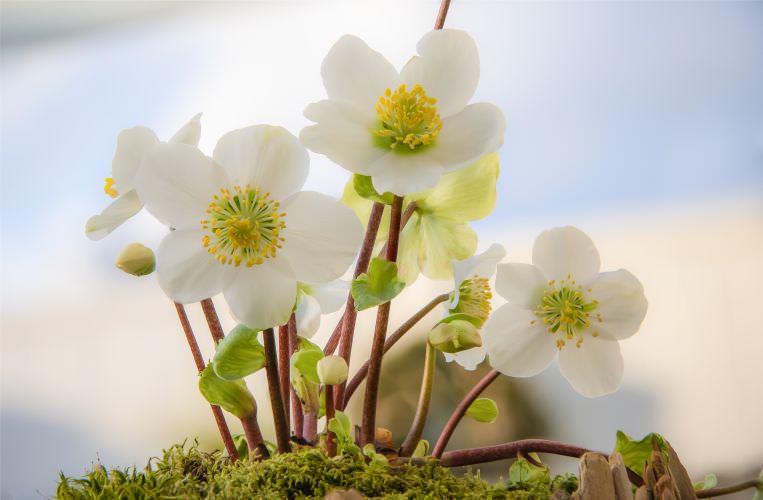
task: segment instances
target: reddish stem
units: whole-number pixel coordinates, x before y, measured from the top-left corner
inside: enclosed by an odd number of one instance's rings
[[[450,417],[437,441],[432,453],[433,457],[437,458],[441,457],[448,442],[458,424],[465,414],[469,407],[474,401],[500,374],[497,370],[493,369],[484,376],[466,395],[456,408]]]
[[[369,362],[369,366],[363,408],[361,432],[361,445],[374,444],[376,411],[384,345],[388,325],[390,309],[390,301],[378,306],[374,335]],[[386,253],[386,259],[391,262],[395,262],[397,258],[403,197],[395,195],[391,209],[388,243]]]
[[[193,357],[198,372],[201,373],[205,368],[205,363],[183,305],[179,303],[175,302],[175,307],[184,333]],[[216,405],[210,405],[214,418],[226,450],[233,461],[238,460],[238,455],[236,447],[220,407]]]
[[[276,436],[277,446],[279,453],[285,453],[290,451],[288,424],[286,418],[280,385],[276,346],[275,345],[275,334],[273,328],[268,328],[263,331],[263,339],[266,362],[265,367],[273,416]]]
[[[304,414],[303,431],[303,437],[308,443],[314,444],[317,432],[317,414],[313,412],[307,412]]]
[[[201,306],[215,344],[219,343],[224,337],[224,333],[217,314],[213,301],[209,298],[208,298],[201,301]]]
[[[554,441],[539,439],[526,439],[498,445],[480,448],[463,449],[447,452],[442,455],[441,464],[446,467],[452,467],[477,464],[511,458],[515,458],[519,455],[524,455],[534,452],[550,453],[570,457],[579,458],[584,454],[593,451],[587,449]]]
[[[370,261],[384,209],[384,204],[375,202],[371,209],[364,239],[357,261],[353,277],[356,278],[367,270]],[[357,316],[353,296],[349,292],[343,317],[339,345],[339,354],[349,366],[350,362],[353,340]],[[338,410],[344,410],[344,402],[345,383],[336,386],[335,397],[335,405]]]
[[[442,0],[438,14],[436,20],[434,27],[435,31],[443,28],[450,4],[450,0]]]
[[[292,411],[294,436],[301,438],[303,435],[303,412],[301,403],[294,389],[290,384]],[[289,357],[291,360],[291,357],[298,348],[298,339],[295,315],[292,315],[288,323],[289,343]]]
[[[332,355],[338,346],[340,339],[342,331],[342,327],[344,320],[345,314],[344,311],[341,317],[334,330],[327,341],[323,351],[325,356]]]
[[[326,428],[326,450],[329,457],[335,457],[337,450],[337,446],[335,440],[335,435],[328,427],[330,420],[335,417],[334,396],[334,385],[324,385]]]
[[[256,412],[248,416],[241,418],[241,422],[250,452],[258,450],[260,457],[258,458],[269,458],[269,453],[264,443],[264,440],[256,418]]]
[[[289,341],[288,327],[288,323],[279,327],[278,336],[278,355],[279,383],[287,430],[291,419],[290,412],[289,398],[290,376]]]
[[[442,294],[431,301],[427,304],[404,323],[384,341],[383,355],[385,354],[409,331],[432,310],[439,304],[448,300],[451,294]],[[360,368],[347,385],[344,400],[344,406],[346,407],[351,397],[368,374],[369,361],[366,361]]]

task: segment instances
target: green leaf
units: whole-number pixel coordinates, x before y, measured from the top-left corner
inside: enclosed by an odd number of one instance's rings
[[[372,463],[380,463],[387,464],[388,462],[387,458],[382,454],[376,452],[374,444],[369,443],[364,446],[362,451],[365,456],[369,457]]]
[[[298,350],[309,350],[318,351],[322,352],[322,348],[308,339],[304,337],[300,336],[298,339]]]
[[[531,486],[549,485],[551,481],[548,468],[546,467],[539,467],[524,459],[519,458],[511,466],[509,470],[509,477],[508,484],[509,488],[519,488],[526,489]],[[531,456],[535,459],[539,461],[539,457],[532,452]]]
[[[717,485],[717,478],[715,474],[711,473],[705,476],[703,480],[698,482],[693,485],[695,491],[698,491],[713,488]]]
[[[257,339],[258,330],[254,330],[242,325],[237,325],[217,346],[213,361],[215,373],[222,379],[231,380],[242,378],[263,368],[266,363],[264,349]]]
[[[217,376],[213,367],[214,363],[210,363],[203,371],[200,375],[199,384],[199,389],[206,400],[212,404],[218,405],[227,411],[240,418],[244,418],[256,412],[256,403],[251,393],[242,379],[231,381],[225,380]]]
[[[470,405],[466,412],[472,418],[479,422],[488,423],[493,423],[497,418],[499,411],[496,403],[491,398],[478,398]]]
[[[425,439],[420,440],[411,456],[417,458],[422,458],[426,456],[429,450],[429,442]]]
[[[763,471],[762,469],[758,477],[758,484],[756,488],[756,491],[753,496],[752,500],[763,500]]]
[[[621,454],[626,467],[639,474],[643,473],[644,466],[645,462],[651,464],[651,454],[653,450],[652,438],[655,438],[664,457],[666,464],[668,460],[667,451],[667,445],[664,439],[658,434],[652,432],[639,441],[635,440],[621,431],[617,431],[615,450]]]
[[[322,350],[307,349],[301,348],[292,355],[291,360],[291,367],[296,370],[310,382],[316,384],[320,384],[320,379],[317,370],[317,364],[324,356]]]
[[[361,448],[355,444],[352,432],[352,424],[348,416],[344,413],[336,410],[334,418],[330,419],[328,425],[328,429],[336,435],[337,445],[339,451],[346,454],[357,455],[361,453]]]
[[[245,435],[241,434],[233,434],[232,436],[234,444],[236,448],[239,459],[244,459],[248,458],[249,454],[248,444],[246,440]],[[227,457],[227,449],[225,454]]]
[[[363,198],[386,204],[392,204],[394,197],[394,193],[387,192],[382,195],[378,193],[373,185],[371,177],[358,174],[353,174],[353,187],[357,194]]]
[[[443,324],[450,323],[454,321],[465,321],[470,323],[474,325],[475,327],[480,328],[483,326],[484,322],[483,320],[475,316],[464,313],[452,313],[440,320],[437,324]]]
[[[428,333],[428,340],[431,345],[442,352],[449,353],[455,353],[477,347],[482,345],[482,340],[478,328],[473,323],[463,320],[458,319],[448,322],[440,322]]]
[[[382,258],[374,257],[369,266],[368,272],[360,275],[352,283],[351,292],[355,302],[355,306],[358,311],[364,310],[387,302],[391,300],[401,292],[405,286],[404,282],[398,278],[397,265],[393,262],[388,261]]]

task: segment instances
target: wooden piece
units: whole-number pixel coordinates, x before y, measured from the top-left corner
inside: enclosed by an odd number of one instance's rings
[[[578,490],[571,498],[582,500],[612,500],[615,496],[615,489],[609,464],[606,457],[598,453],[587,453],[582,456],[579,464],[580,482],[580,486]]]
[[[675,484],[680,500],[695,500],[698,498],[694,489],[693,484],[689,475],[672,446],[668,442],[668,456],[669,460],[668,464],[668,468]]]
[[[610,455],[608,462],[610,466],[615,492],[615,500],[633,500],[633,495],[631,485],[621,453],[615,452]]]

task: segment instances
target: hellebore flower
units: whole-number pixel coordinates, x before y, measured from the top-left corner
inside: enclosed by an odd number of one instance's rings
[[[445,29],[428,32],[417,44],[418,56],[414,56],[399,73],[382,55],[374,51],[358,37],[347,34],[334,44],[322,64],[321,72],[328,99],[311,104],[305,110],[305,116],[316,124],[301,130],[300,139],[309,149],[325,155],[347,170],[371,177],[375,188],[379,193],[391,192],[400,195],[421,191],[435,185],[442,174],[455,171],[498,149],[502,145],[506,121],[499,108],[489,103],[468,104],[474,93],[479,79],[479,54],[473,39],[464,31]]]
[[[492,367],[508,376],[527,377],[536,375],[549,366],[558,352],[561,372],[575,390],[587,397],[596,397],[614,392],[621,385],[623,362],[618,341],[630,337],[638,330],[647,310],[647,302],[641,284],[634,275],[624,269],[600,273],[600,258],[592,240],[579,229],[567,226],[545,231],[536,239],[533,250],[533,264],[512,263],[499,265],[496,281],[496,291],[509,302],[494,312],[483,328],[483,341]]]
[[[297,296],[297,282],[324,283],[337,279],[353,261],[362,238],[362,227],[353,212],[331,197],[311,191],[300,192],[308,173],[308,153],[295,137],[281,127],[258,125],[229,132],[218,141],[211,159],[194,147],[181,144],[158,145],[147,153],[136,184],[139,195],[152,215],[174,229],[162,240],[157,253],[157,273],[160,286],[173,300],[183,303],[195,302],[222,292],[234,316],[250,328],[265,328],[286,323],[293,310]]]
[[[103,238],[127,220],[138,213],[143,207],[143,203],[138,196],[135,190],[135,179],[145,153],[152,148],[160,143],[155,133],[149,128],[139,126],[124,130],[118,135],[117,146],[112,163],[112,177],[105,178],[104,192],[115,200],[99,214],[91,217],[86,224],[86,235],[92,240],[99,240]],[[201,128],[200,122],[201,113],[199,113],[174,134],[168,142],[186,144],[197,147],[200,136]]]

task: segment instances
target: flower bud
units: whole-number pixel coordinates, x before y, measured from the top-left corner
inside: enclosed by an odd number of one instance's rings
[[[345,360],[341,356],[333,355],[322,358],[317,364],[317,370],[321,383],[325,385],[339,385],[346,381],[348,374],[348,366]]]
[[[456,319],[448,322],[442,322],[429,332],[428,339],[431,345],[442,352],[449,353],[454,353],[481,346],[482,343],[478,328],[470,321],[460,319]]]
[[[142,276],[150,274],[155,270],[155,259],[154,252],[149,248],[139,243],[131,243],[124,248],[118,256],[115,263],[116,267],[128,274],[136,276]]]

